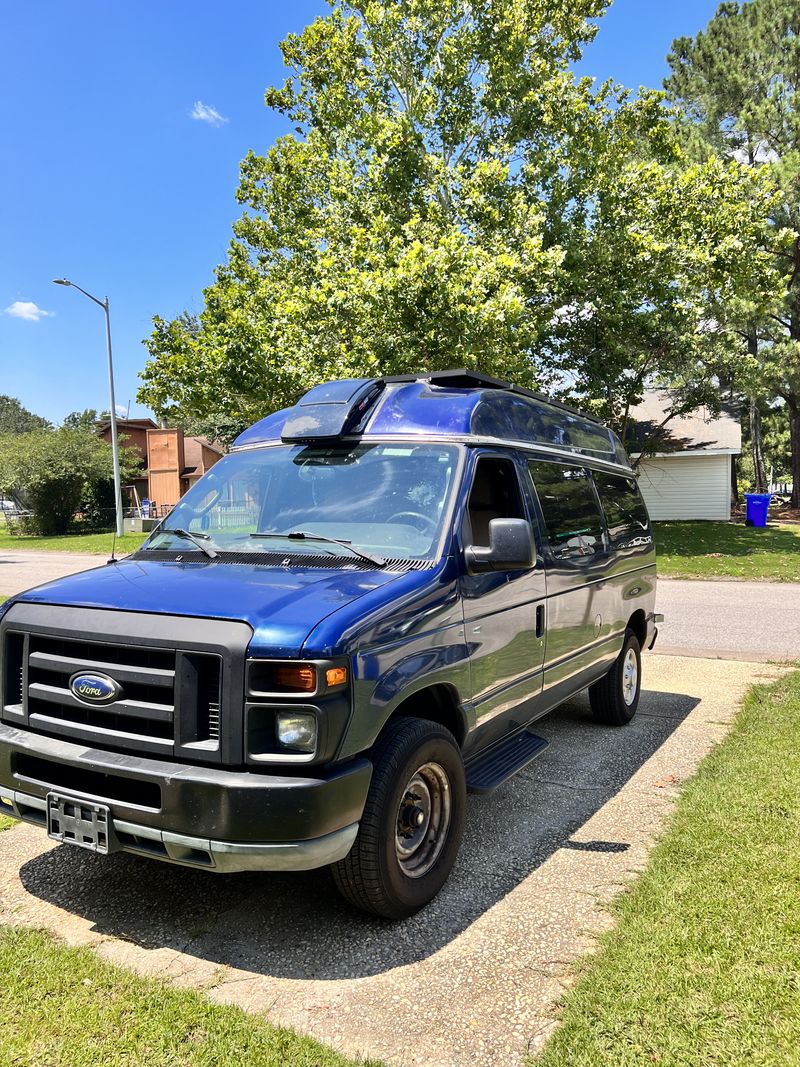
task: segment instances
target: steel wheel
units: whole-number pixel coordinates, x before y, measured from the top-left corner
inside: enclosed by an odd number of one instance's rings
[[[636,698],[638,690],[638,662],[636,654],[633,648],[628,648],[623,662],[622,675],[622,693],[625,704],[629,707],[633,704]]]
[[[419,878],[426,874],[436,862],[446,840],[451,818],[451,794],[449,780],[445,771],[438,763],[429,762],[416,771],[405,787],[397,813],[395,844],[398,861],[404,873],[410,878]]]
[[[454,736],[442,725],[412,717],[398,716],[387,724],[371,752],[374,769],[356,840],[349,854],[333,866],[332,873],[340,893],[359,908],[386,918],[397,919],[412,915],[438,894],[453,867],[463,836],[466,800],[465,772],[460,750]]]

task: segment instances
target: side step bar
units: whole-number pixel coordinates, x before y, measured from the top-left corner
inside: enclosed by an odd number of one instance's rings
[[[483,794],[489,793],[530,763],[550,745],[548,740],[528,730],[524,730],[513,735],[489,750],[466,767],[467,788],[469,792]]]

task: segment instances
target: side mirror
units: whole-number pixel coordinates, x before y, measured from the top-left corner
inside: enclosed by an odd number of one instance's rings
[[[533,532],[530,524],[527,520],[516,518],[495,518],[489,522],[489,547],[477,546],[468,546],[465,551],[465,555],[468,571],[473,574],[490,571],[527,570],[534,566],[536,554]]]

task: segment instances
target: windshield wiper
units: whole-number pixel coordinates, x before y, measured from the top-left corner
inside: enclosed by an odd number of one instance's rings
[[[161,527],[155,532],[162,534],[173,534],[178,537],[191,541],[210,559],[214,559],[218,557],[218,552],[208,545],[203,544],[201,537],[210,540],[206,535],[196,535],[182,528],[171,528]]]
[[[357,556],[369,562],[377,567],[382,568],[386,566],[386,562],[383,558],[372,555],[355,547],[349,540],[339,539],[304,531],[293,531],[286,534],[268,533],[250,533],[251,538],[305,540],[335,544],[344,547]]]

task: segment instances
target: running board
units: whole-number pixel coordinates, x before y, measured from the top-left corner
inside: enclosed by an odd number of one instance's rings
[[[481,794],[489,793],[526,766],[549,746],[548,740],[528,730],[513,735],[499,744],[494,746],[466,768],[467,788],[469,792]]]

